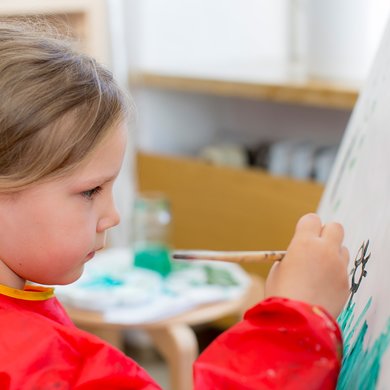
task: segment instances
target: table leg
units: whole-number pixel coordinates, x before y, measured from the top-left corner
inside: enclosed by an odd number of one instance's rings
[[[149,329],[148,332],[152,339],[157,349],[167,361],[169,367],[171,384],[171,390],[193,390],[193,364],[198,354],[198,343],[194,332],[188,325],[182,324],[174,324],[168,326],[156,329]]]

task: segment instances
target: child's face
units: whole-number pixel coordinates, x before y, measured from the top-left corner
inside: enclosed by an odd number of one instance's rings
[[[15,195],[0,195],[0,219],[1,223],[0,246],[0,283],[19,288],[23,287],[24,279],[44,284],[66,284],[77,280],[82,273],[84,264],[91,259],[96,251],[104,247],[106,230],[118,224],[119,217],[114,205],[112,192],[114,181],[119,172],[124,155],[126,142],[126,123],[120,123],[85,162],[67,177],[35,185]]]

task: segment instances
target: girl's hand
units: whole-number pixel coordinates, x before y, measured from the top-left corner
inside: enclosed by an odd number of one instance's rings
[[[277,296],[306,302],[312,305],[320,305],[336,318],[341,311],[349,295],[348,273],[347,268],[349,257],[348,251],[342,244],[344,233],[343,227],[338,223],[330,223],[323,225],[316,214],[307,214],[298,221],[295,233],[291,241],[286,254],[282,261],[274,264],[266,281],[265,297]]]

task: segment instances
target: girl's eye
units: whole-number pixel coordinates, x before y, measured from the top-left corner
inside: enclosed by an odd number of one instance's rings
[[[99,186],[92,189],[84,191],[80,194],[84,197],[89,200],[93,199],[95,195],[99,194],[102,190],[103,189]]]

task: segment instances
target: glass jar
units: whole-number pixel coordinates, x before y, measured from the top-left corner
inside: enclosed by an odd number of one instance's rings
[[[133,222],[132,226],[133,238],[132,242],[134,253],[134,266],[149,269],[157,272],[164,277],[171,272],[170,247],[171,213],[169,201],[163,194],[157,193],[144,193],[138,195],[135,199],[133,213]]]

